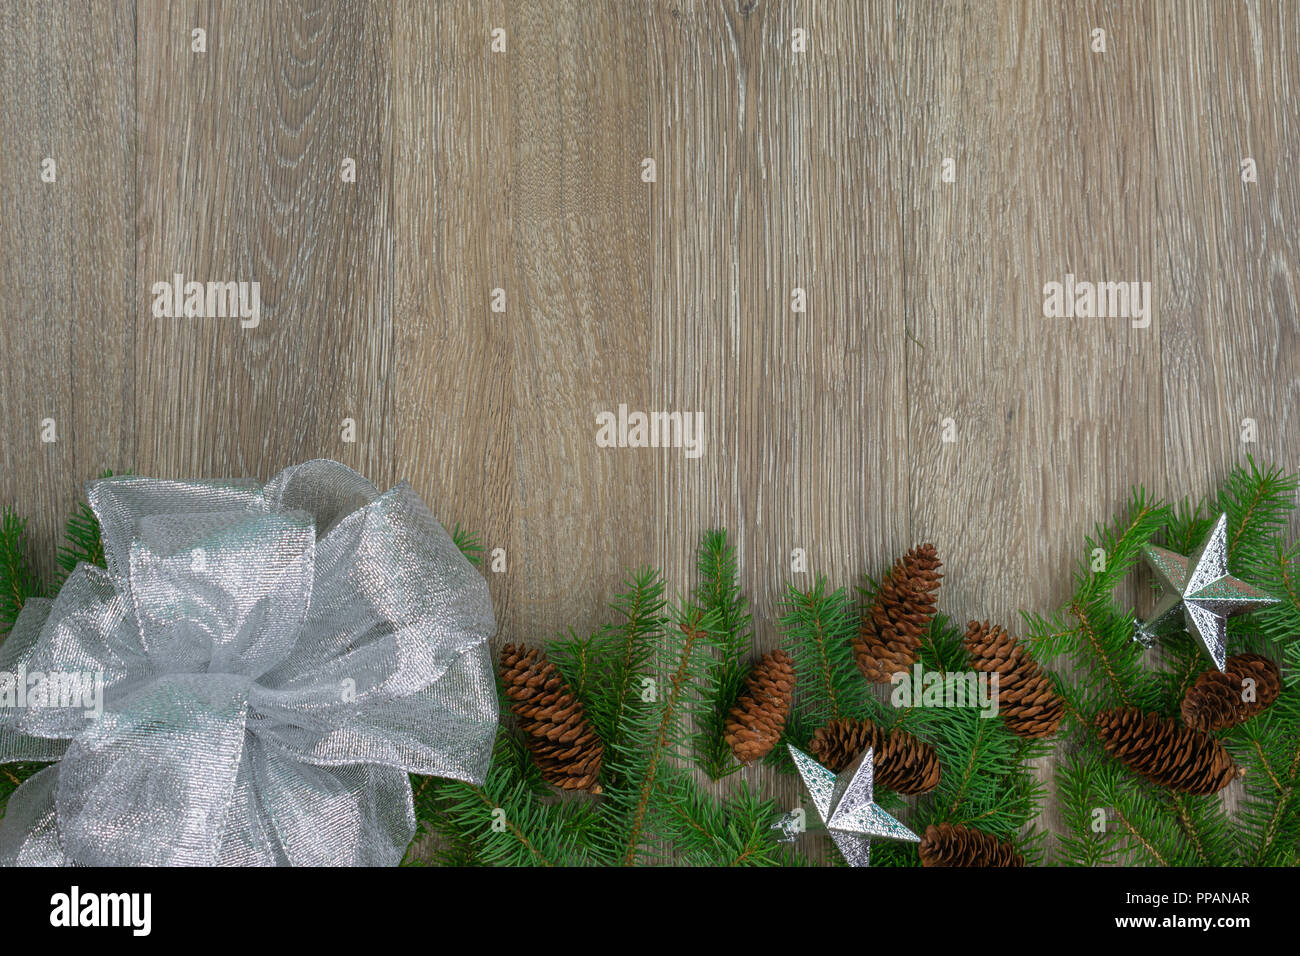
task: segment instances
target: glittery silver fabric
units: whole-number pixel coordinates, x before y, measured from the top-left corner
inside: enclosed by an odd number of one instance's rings
[[[1278,603],[1277,599],[1230,575],[1227,566],[1227,514],[1221,514],[1207,538],[1192,556],[1186,557],[1156,546],[1148,546],[1143,549],[1144,558],[1165,589],[1161,599],[1149,620],[1136,622],[1134,638],[1146,647],[1152,646],[1159,635],[1176,632],[1185,627],[1220,671],[1224,670],[1226,662],[1226,617]]]
[[[874,752],[870,747],[838,775],[817,763],[812,757],[793,746],[788,746],[794,763],[818,814],[849,866],[868,866],[870,858],[870,840],[872,836],[903,841],[920,842],[916,835],[874,802]]]
[[[91,482],[87,494],[102,527],[106,569],[80,564],[54,600],[30,600],[0,651],[0,673],[102,675],[102,713],[54,698],[0,709],[0,762],[58,760],[13,792],[0,829],[0,863],[39,865],[393,865],[400,861],[416,830],[408,772],[482,783],[488,768],[499,713],[487,642],[496,628],[486,584],[407,483],[381,494],[364,477],[335,462],[317,460],[284,470],[263,488],[249,482],[183,482],[124,477]]]

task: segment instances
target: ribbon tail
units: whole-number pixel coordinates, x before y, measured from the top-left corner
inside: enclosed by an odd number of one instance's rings
[[[402,771],[367,765],[327,768],[298,763],[294,757],[281,755],[269,747],[253,756],[259,795],[267,819],[273,822],[275,840],[292,866],[394,866],[400,863],[415,833],[416,825],[409,775]]]
[[[0,866],[63,866],[67,862],[60,842],[56,811],[56,795],[58,783],[58,766],[52,766],[43,770],[24,781],[10,796],[3,819],[0,819]]]

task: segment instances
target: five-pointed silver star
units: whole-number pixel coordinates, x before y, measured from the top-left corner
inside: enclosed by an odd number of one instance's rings
[[[1163,548],[1149,545],[1143,549],[1145,559],[1164,587],[1164,592],[1153,614],[1145,621],[1139,621],[1134,635],[1136,640],[1148,647],[1154,643],[1158,635],[1176,632],[1185,626],[1220,671],[1224,670],[1226,659],[1226,617],[1278,603],[1277,599],[1228,574],[1226,537],[1227,515],[1221,514],[1207,539],[1192,556],[1184,557]]]
[[[790,753],[817,812],[849,866],[867,866],[870,858],[870,837],[875,836],[892,839],[919,842],[920,838],[877,805],[873,798],[874,767],[873,752],[869,748],[838,776],[795,747],[789,746]]]

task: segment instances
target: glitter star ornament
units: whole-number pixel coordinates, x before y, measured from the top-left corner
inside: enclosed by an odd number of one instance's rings
[[[1149,545],[1143,549],[1144,558],[1163,586],[1164,592],[1151,617],[1137,623],[1134,638],[1149,648],[1161,634],[1176,633],[1185,627],[1221,672],[1226,668],[1226,617],[1278,603],[1276,599],[1229,574],[1227,568],[1226,514],[1220,514],[1208,538],[1193,555],[1185,557],[1163,548]]]
[[[874,774],[874,754],[869,748],[838,776],[795,747],[789,746],[790,753],[818,814],[849,866],[865,866],[869,864],[871,837],[917,842],[921,839],[876,804],[873,796]]]

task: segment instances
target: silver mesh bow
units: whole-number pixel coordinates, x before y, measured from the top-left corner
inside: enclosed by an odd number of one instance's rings
[[[0,651],[0,672],[47,682],[23,707],[0,708],[0,762],[58,760],[12,793],[0,830],[0,863],[48,865],[392,865],[400,861],[415,831],[409,772],[483,782],[497,725],[497,702],[487,643],[496,627],[486,584],[406,482],[381,495],[365,478],[338,463],[320,460],[285,469],[262,489],[248,482],[183,482],[123,477],[92,482],[87,493],[102,528],[106,569],[79,564],[54,600],[29,600]],[[82,698],[53,692],[59,678],[73,688],[92,674],[103,693],[98,717]]]

